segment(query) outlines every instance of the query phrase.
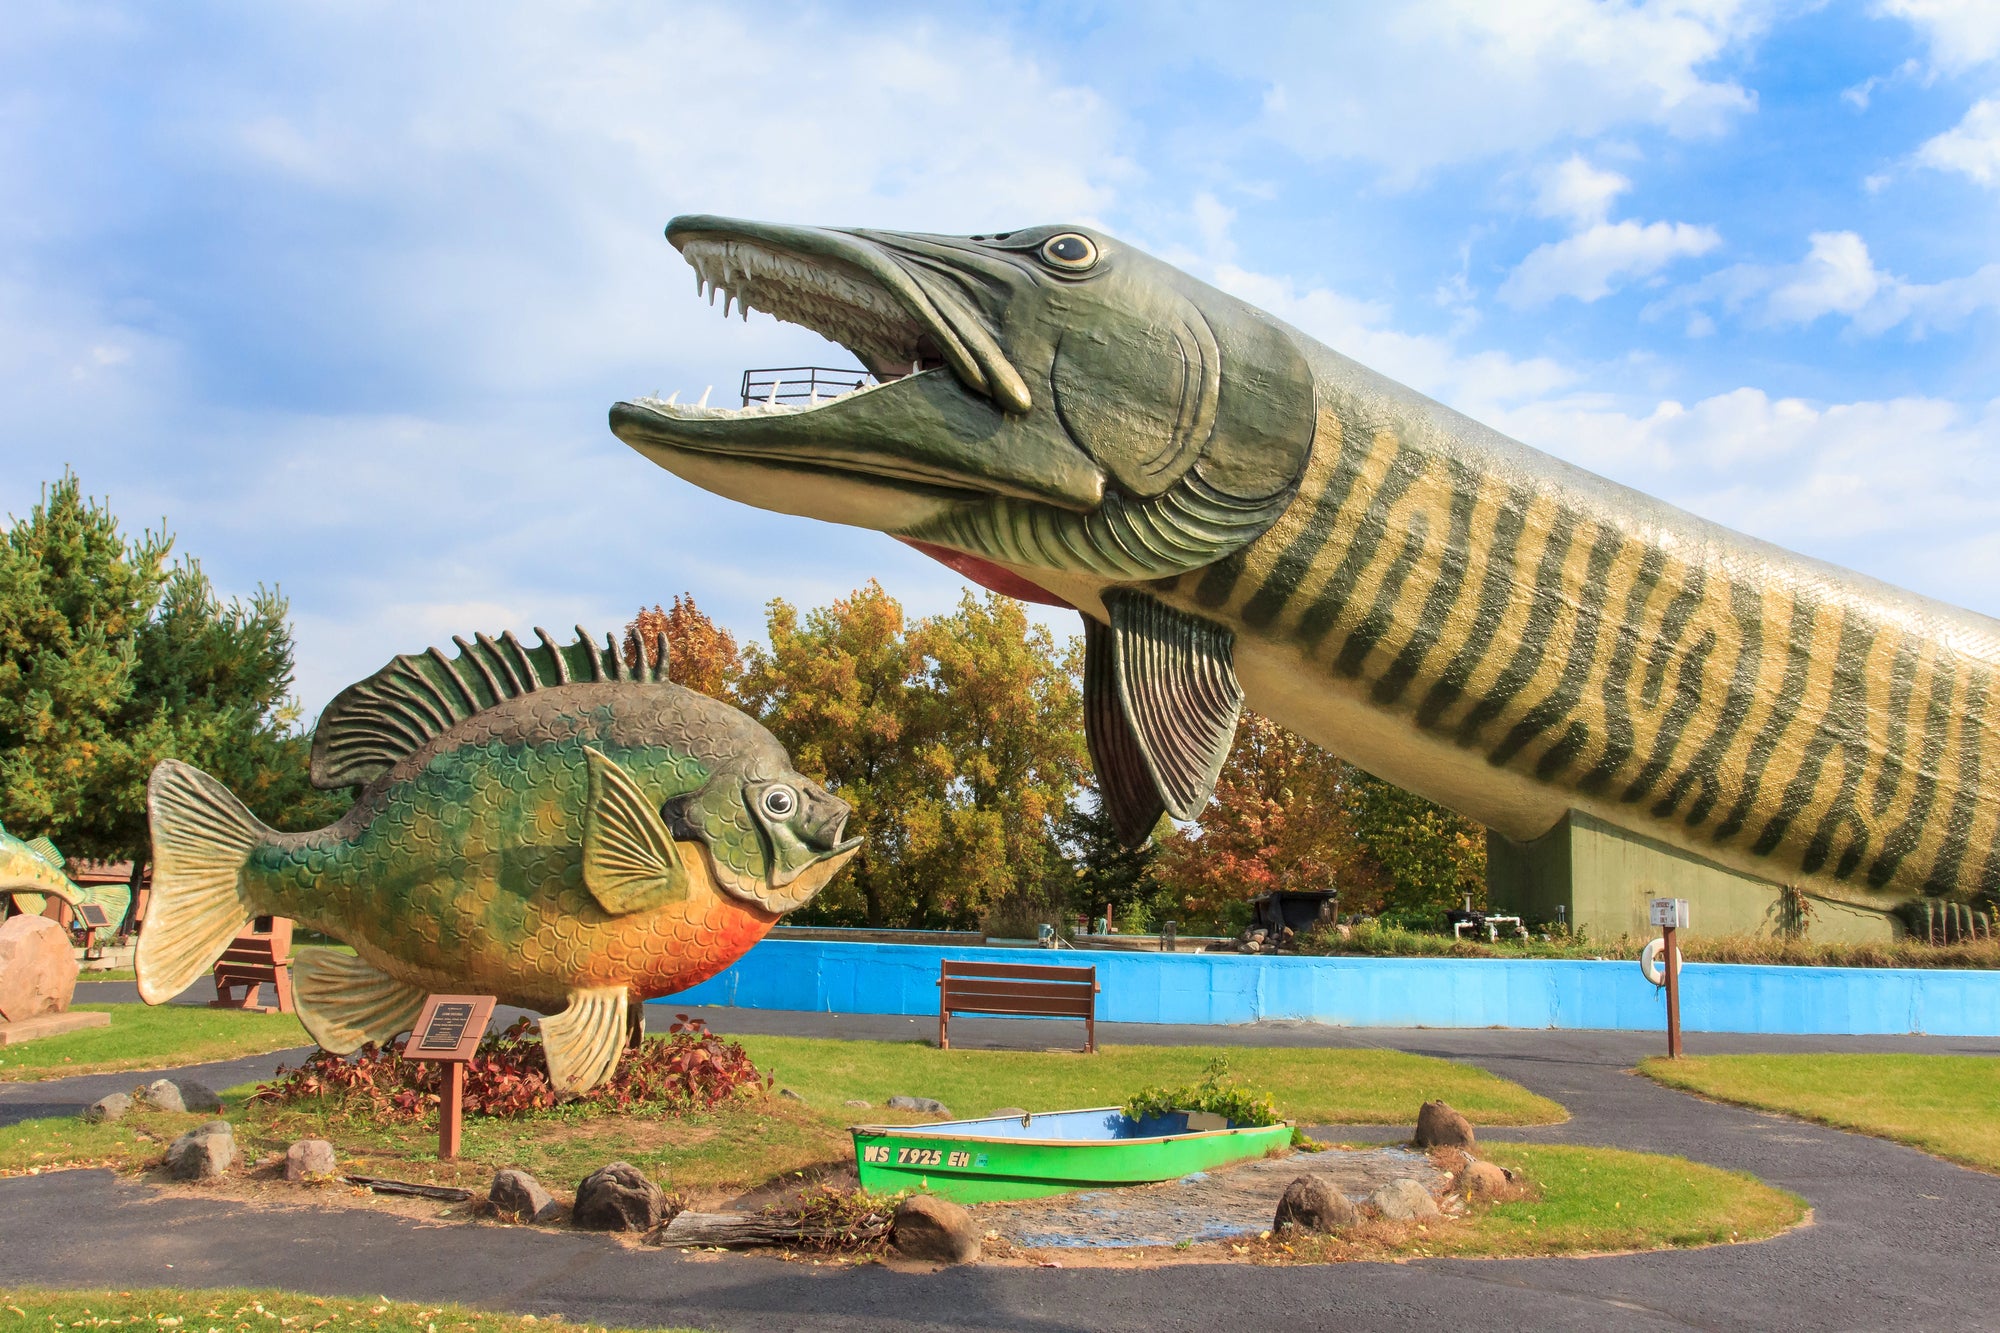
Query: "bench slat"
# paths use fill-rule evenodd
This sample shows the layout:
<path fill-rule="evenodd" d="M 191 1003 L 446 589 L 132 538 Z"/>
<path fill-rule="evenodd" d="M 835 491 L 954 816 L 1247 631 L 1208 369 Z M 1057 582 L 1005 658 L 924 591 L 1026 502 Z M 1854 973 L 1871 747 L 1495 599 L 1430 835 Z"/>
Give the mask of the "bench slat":
<path fill-rule="evenodd" d="M 1078 1019 L 1091 1017 L 1092 1009 L 1088 1001 L 1065 1001 L 1027 1000 L 1009 997 L 955 999 L 946 1010 L 954 1014 L 1003 1014 L 1017 1016 L 1044 1016 L 1054 1018 Z"/>
<path fill-rule="evenodd" d="M 981 976 L 997 979 L 1045 980 L 1095 983 L 1095 966 L 1030 965 L 1003 963 L 972 962 L 946 959 L 942 961 L 943 976 L 955 979 Z"/>
<path fill-rule="evenodd" d="M 954 1002 L 963 997 L 998 996 L 1055 1003 L 1091 1002 L 1094 993 L 1092 988 L 1032 982 L 999 982 L 978 980 L 970 981 L 954 978 L 945 982 L 944 991 Z"/>

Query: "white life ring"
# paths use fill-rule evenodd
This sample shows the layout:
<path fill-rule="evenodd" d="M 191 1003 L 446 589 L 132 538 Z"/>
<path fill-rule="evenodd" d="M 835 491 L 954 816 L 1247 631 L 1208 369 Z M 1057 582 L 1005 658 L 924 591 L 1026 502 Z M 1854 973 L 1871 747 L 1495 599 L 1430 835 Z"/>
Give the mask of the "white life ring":
<path fill-rule="evenodd" d="M 1664 961 L 1665 943 L 1664 938 L 1655 938 L 1648 943 L 1640 955 L 1639 964 L 1643 974 L 1649 982 L 1657 987 L 1663 987 L 1666 981 Z M 1676 944 L 1675 951 L 1675 964 L 1677 969 L 1683 965 L 1681 952 Z"/>

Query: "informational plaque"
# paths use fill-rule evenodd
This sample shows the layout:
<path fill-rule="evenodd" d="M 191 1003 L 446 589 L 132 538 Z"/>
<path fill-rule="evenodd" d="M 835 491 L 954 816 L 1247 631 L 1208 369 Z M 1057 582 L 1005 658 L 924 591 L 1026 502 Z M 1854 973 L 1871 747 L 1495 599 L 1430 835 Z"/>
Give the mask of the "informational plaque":
<path fill-rule="evenodd" d="M 105 929 L 110 927 L 111 921 L 105 908 L 97 904 L 84 904 L 76 908 L 79 918 L 86 927 L 93 929 Z"/>
<path fill-rule="evenodd" d="M 406 1058 L 446 1063 L 440 1097 L 439 1157 L 444 1160 L 456 1158 L 460 1144 L 465 1072 L 465 1063 L 475 1055 L 496 1004 L 496 996 L 429 995 L 404 1048 Z"/>
<path fill-rule="evenodd" d="M 484 1035 L 497 1000 L 493 996 L 433 995 L 428 998 L 403 1052 L 407 1058 L 436 1061 L 461 1062 L 471 1059 Z"/>
<path fill-rule="evenodd" d="M 1650 925 L 1663 928 L 1686 928 L 1689 923 L 1689 900 L 1668 898 L 1654 898 L 1650 901 Z"/>

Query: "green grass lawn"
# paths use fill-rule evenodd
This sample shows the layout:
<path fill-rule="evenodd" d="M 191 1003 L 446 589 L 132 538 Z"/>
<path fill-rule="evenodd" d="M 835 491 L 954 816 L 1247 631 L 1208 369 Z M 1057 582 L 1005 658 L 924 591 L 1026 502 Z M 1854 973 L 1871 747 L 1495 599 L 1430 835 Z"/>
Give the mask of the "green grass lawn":
<path fill-rule="evenodd" d="M 248 1088 L 224 1093 L 244 1150 L 273 1157 L 299 1136 L 328 1137 L 341 1152 L 344 1170 L 479 1189 L 500 1165 L 522 1167 L 562 1189 L 610 1159 L 625 1159 L 693 1201 L 710 1204 L 794 1172 L 851 1159 L 850 1123 L 923 1121 L 927 1117 L 885 1110 L 886 1099 L 898 1093 L 939 1098 L 960 1115 L 976 1115 L 1013 1104 L 1039 1111 L 1121 1103 L 1146 1084 L 1194 1081 L 1214 1055 L 1227 1054 L 1236 1077 L 1275 1093 L 1281 1112 L 1304 1123 L 1413 1123 L 1422 1100 L 1442 1097 L 1481 1124 L 1551 1123 L 1565 1117 L 1562 1107 L 1476 1068 L 1424 1057 L 1374 1050 L 1109 1047 L 1090 1057 L 1065 1052 L 939 1051 L 920 1043 L 847 1042 L 821 1039 L 751 1038 L 744 1043 L 758 1064 L 806 1099 L 752 1096 L 692 1115 L 611 1114 L 592 1106 L 565 1107 L 517 1119 L 468 1117 L 458 1160 L 437 1160 L 435 1122 L 389 1123 L 337 1103 L 274 1106 L 242 1103 Z M 114 1125 L 89 1125 L 74 1117 L 52 1117 L 0 1128 L 0 1173 L 45 1170 L 75 1164 L 139 1167 L 157 1160 L 171 1138 L 202 1119 L 142 1112 Z M 851 1097 L 873 1103 L 867 1111 L 842 1105 Z"/>
<path fill-rule="evenodd" d="M 1917 1054 L 1763 1054 L 1690 1057 L 1675 1061 L 1655 1057 L 1642 1062 L 1638 1071 L 1664 1084 L 1716 1098 L 1897 1141 L 1984 1171 L 2000 1172 L 2000 1058 Z"/>
<path fill-rule="evenodd" d="M 74 1005 L 75 1010 L 110 1013 L 112 1025 L 0 1047 L 0 1081 L 33 1081 L 84 1074 L 162 1068 L 235 1058 L 311 1044 L 296 1017 L 181 1005 Z"/>
<path fill-rule="evenodd" d="M 1380 1049 L 1101 1046 L 1097 1054 L 1031 1051 L 939 1050 L 925 1042 L 851 1042 L 812 1038 L 746 1037 L 741 1041 L 759 1067 L 817 1107 L 838 1110 L 847 1099 L 867 1100 L 879 1108 L 894 1094 L 936 1098 L 962 1119 L 1013 1106 L 1036 1112 L 1121 1104 L 1144 1085 L 1195 1083 L 1211 1059 L 1224 1058 L 1233 1077 L 1273 1094 L 1281 1114 L 1299 1124 L 1413 1124 L 1422 1101 L 1443 1099 L 1479 1125 L 1556 1124 L 1567 1117 L 1561 1106 L 1474 1066 Z M 843 1119 L 880 1119 L 876 1112 L 842 1111 Z"/>
<path fill-rule="evenodd" d="M 605 1326 L 559 1322 L 560 1316 L 533 1317 L 476 1312 L 457 1305 L 423 1305 L 355 1297 L 316 1297 L 275 1290 L 242 1289 L 186 1290 L 169 1288 L 122 1291 L 54 1291 L 24 1288 L 0 1288 L 0 1325 L 23 1329 L 97 1328 L 127 1326 L 204 1333 L 208 1330 L 325 1329 L 335 1333 L 404 1333 L 435 1328 L 436 1333 L 522 1333 L 554 1327 L 579 1333 L 611 1333 Z"/>

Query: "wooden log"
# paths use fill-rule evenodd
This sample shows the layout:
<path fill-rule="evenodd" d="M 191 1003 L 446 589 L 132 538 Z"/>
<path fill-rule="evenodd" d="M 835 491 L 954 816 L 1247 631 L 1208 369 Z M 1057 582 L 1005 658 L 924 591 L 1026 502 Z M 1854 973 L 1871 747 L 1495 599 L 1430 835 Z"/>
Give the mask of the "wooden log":
<path fill-rule="evenodd" d="M 357 1175 L 348 1175 L 344 1178 L 348 1183 L 364 1187 L 378 1193 L 407 1195 L 449 1202 L 463 1202 L 473 1198 L 472 1191 L 457 1188 L 432 1186 Z"/>
<path fill-rule="evenodd" d="M 787 1215 L 736 1212 L 702 1213 L 684 1211 L 672 1218 L 660 1240 L 665 1245 L 724 1247 L 875 1240 L 888 1233 L 890 1219 L 884 1215 L 875 1222 L 848 1228 L 801 1224 L 799 1219 Z"/>

